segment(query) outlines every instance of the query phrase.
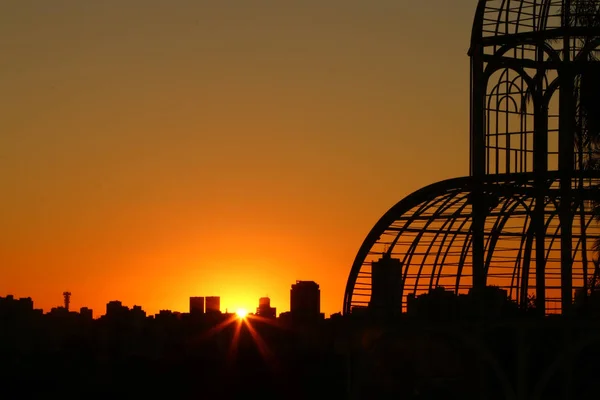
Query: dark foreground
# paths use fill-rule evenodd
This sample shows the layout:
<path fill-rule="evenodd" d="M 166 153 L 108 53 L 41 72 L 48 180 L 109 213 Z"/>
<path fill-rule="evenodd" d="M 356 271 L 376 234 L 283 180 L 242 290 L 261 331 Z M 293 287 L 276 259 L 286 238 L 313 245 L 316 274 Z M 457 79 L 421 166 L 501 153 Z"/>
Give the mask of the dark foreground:
<path fill-rule="evenodd" d="M 597 379 L 600 374 L 600 323 L 595 319 L 531 318 L 478 321 L 426 320 L 404 317 L 384 322 L 366 318 L 346 317 L 301 323 L 255 317 L 242 320 L 230 315 L 167 315 L 149 318 L 130 315 L 91 320 L 74 313 L 59 315 L 3 315 L 0 319 L 0 399 L 57 398 L 65 399 L 96 398 L 242 399 L 267 398 L 303 399 L 318 398 L 385 399 L 599 399 Z"/>

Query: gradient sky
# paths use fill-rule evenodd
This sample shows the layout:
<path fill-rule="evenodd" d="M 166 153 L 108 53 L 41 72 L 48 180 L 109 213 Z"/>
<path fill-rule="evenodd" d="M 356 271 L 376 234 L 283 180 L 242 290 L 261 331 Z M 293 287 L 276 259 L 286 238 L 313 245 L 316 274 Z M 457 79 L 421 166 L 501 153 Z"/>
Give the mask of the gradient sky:
<path fill-rule="evenodd" d="M 118 299 L 130 306 L 140 303 L 150 314 L 164 308 L 187 312 L 189 295 L 221 295 L 222 311 L 243 307 L 253 310 L 261 296 L 269 295 L 279 312 L 289 309 L 289 287 L 296 279 L 317 281 L 321 287 L 323 313 L 340 312 L 349 268 L 363 239 L 382 214 L 403 197 L 432 182 L 468 174 L 468 43 L 476 1 L 326 0 L 279 1 L 127 0 L 4 0 L 0 7 L 0 295 L 30 296 L 45 311 L 61 303 L 64 289 L 73 292 L 72 307 L 89 306 L 102 315 L 107 301 Z"/>

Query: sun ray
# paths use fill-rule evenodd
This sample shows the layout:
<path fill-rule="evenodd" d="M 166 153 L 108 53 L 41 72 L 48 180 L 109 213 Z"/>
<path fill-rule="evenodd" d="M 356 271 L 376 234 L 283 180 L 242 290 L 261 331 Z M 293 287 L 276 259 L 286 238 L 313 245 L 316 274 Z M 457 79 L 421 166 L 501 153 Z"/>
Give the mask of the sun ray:
<path fill-rule="evenodd" d="M 229 346 L 229 350 L 227 359 L 228 363 L 232 364 L 237 354 L 238 347 L 240 335 L 241 330 L 243 321 L 242 319 L 238 319 L 236 322 L 235 330 L 230 344 Z"/>
<path fill-rule="evenodd" d="M 266 323 L 273 326 L 279 326 L 276 324 L 276 320 L 275 320 L 271 318 L 267 318 L 259 315 L 253 314 L 249 314 L 248 316 L 247 314 L 247 319 L 255 320 L 260 322 L 262 323 Z"/>
<path fill-rule="evenodd" d="M 234 316 L 230 316 L 200 335 L 193 340 L 193 342 L 197 342 L 205 340 L 217 334 L 231 324 L 237 321 L 237 318 Z"/>
<path fill-rule="evenodd" d="M 260 335 L 252 325 L 251 321 L 246 319 L 247 320 L 243 320 L 257 347 L 261 356 L 272 369 L 276 371 L 278 370 L 278 364 L 276 358 L 265 342 Z"/>

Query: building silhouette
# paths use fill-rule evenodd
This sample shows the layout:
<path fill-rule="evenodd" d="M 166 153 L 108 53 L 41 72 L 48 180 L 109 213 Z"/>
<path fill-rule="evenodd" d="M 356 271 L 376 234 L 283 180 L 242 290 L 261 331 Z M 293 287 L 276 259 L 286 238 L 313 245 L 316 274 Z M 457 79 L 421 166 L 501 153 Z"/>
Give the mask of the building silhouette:
<path fill-rule="evenodd" d="M 26 315 L 30 314 L 35 311 L 42 311 L 40 310 L 34 310 L 34 304 L 32 298 L 28 297 L 24 298 L 15 299 L 13 295 L 8 295 L 5 297 L 0 297 L 0 317 L 12 317 L 20 315 Z"/>
<path fill-rule="evenodd" d="M 80 316 L 85 319 L 89 319 L 89 320 L 93 319 L 93 310 L 87 307 L 81 307 L 80 310 Z"/>
<path fill-rule="evenodd" d="M 131 310 L 131 317 L 133 318 L 142 319 L 146 318 L 146 313 L 142 308 L 142 307 L 138 305 L 134 305 Z"/>
<path fill-rule="evenodd" d="M 259 299 L 259 305 L 256 312 L 256 315 L 261 316 L 267 318 L 276 318 L 276 309 L 275 307 L 271 307 L 270 302 L 270 298 L 268 297 L 263 297 Z"/>
<path fill-rule="evenodd" d="M 189 310 L 190 314 L 204 314 L 205 310 L 205 298 L 203 297 L 190 297 Z"/>
<path fill-rule="evenodd" d="M 220 297 L 218 296 L 207 296 L 205 299 L 205 307 L 206 313 L 219 313 L 221 312 L 220 301 Z"/>
<path fill-rule="evenodd" d="M 315 319 L 321 317 L 320 308 L 320 292 L 319 285 L 313 281 L 296 281 L 296 283 L 292 285 L 290 295 L 290 314 L 292 319 Z"/>
<path fill-rule="evenodd" d="M 114 318 L 117 319 L 122 319 L 127 318 L 129 313 L 129 309 L 127 306 L 123 306 L 121 301 L 109 301 L 106 306 L 106 317 L 110 319 Z"/>
<path fill-rule="evenodd" d="M 379 260 L 372 262 L 371 267 L 372 292 L 369 307 L 374 312 L 387 315 L 392 315 L 402 313 L 402 299 L 401 295 L 402 285 L 402 264 L 400 260 L 392 257 L 388 254 L 384 254 Z"/>

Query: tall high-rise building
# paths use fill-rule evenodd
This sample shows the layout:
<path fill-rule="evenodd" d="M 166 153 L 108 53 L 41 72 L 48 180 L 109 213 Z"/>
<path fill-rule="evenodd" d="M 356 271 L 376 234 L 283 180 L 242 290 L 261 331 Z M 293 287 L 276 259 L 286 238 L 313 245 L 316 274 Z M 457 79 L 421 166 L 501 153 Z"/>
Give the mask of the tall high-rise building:
<path fill-rule="evenodd" d="M 221 311 L 220 306 L 220 297 L 218 296 L 207 296 L 205 299 L 205 305 L 206 313 L 218 313 Z"/>
<path fill-rule="evenodd" d="M 256 315 L 261 316 L 267 318 L 276 318 L 276 308 L 270 306 L 270 298 L 268 297 L 263 297 L 259 299 L 259 305 L 256 312 Z"/>
<path fill-rule="evenodd" d="M 387 315 L 401 313 L 402 309 L 402 299 L 401 295 L 402 281 L 402 264 L 400 260 L 393 258 L 388 254 L 384 254 L 379 260 L 372 262 L 371 267 L 371 286 L 372 290 L 369 308 L 376 311 Z"/>
<path fill-rule="evenodd" d="M 313 281 L 297 281 L 292 286 L 290 294 L 290 311 L 292 318 L 311 319 L 320 317 L 320 292 L 319 285 Z"/>
<path fill-rule="evenodd" d="M 190 314 L 203 314 L 205 309 L 205 298 L 203 297 L 190 297 L 190 301 L 189 310 Z"/>

